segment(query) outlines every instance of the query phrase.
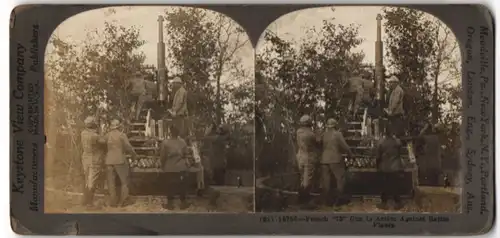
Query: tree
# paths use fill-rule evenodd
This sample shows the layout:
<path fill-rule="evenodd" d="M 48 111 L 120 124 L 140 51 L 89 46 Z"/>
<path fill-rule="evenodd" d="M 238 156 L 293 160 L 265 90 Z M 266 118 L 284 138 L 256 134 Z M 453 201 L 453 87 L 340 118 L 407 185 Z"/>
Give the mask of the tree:
<path fill-rule="evenodd" d="M 72 156 L 60 156 L 65 159 L 69 157 L 69 161 L 80 161 L 80 150 L 79 135 L 82 128 L 83 119 L 88 116 L 97 116 L 102 119 L 127 118 L 130 112 L 129 107 L 129 100 L 127 90 L 127 80 L 134 71 L 140 70 L 145 57 L 142 53 L 138 53 L 137 49 L 145 43 L 139 39 L 139 29 L 134 27 L 128 28 L 107 22 L 103 30 L 99 31 L 95 30 L 88 33 L 87 38 L 80 44 L 65 41 L 56 36 L 52 37 L 50 41 L 53 50 L 48 53 L 45 69 L 47 77 L 48 90 L 51 96 L 48 116 L 50 120 L 48 127 L 49 141 L 61 133 L 71 140 L 71 148 L 64 148 L 72 152 Z M 67 165 L 67 161 L 61 161 Z"/>
<path fill-rule="evenodd" d="M 230 125 L 232 129 L 229 153 L 230 158 L 227 165 L 235 169 L 242 169 L 240 165 L 244 165 L 245 169 L 253 169 L 253 131 L 245 130 L 249 125 L 253 125 L 254 92 L 253 75 L 253 68 L 248 69 L 243 67 L 242 63 L 241 54 L 245 47 L 251 52 L 251 46 L 248 37 L 242 28 L 233 20 L 225 15 L 198 8 L 186 8 L 169 9 L 165 14 L 168 45 L 167 49 L 172 69 L 184 78 L 185 85 L 188 92 L 191 103 L 189 110 L 194 120 L 194 128 L 200 131 L 213 121 L 219 126 L 223 122 Z M 221 82 L 225 78 L 229 80 Z"/>
<path fill-rule="evenodd" d="M 410 127 L 420 130 L 419 125 L 421 121 L 426 121 L 431 114 L 433 125 L 440 124 L 439 133 L 443 157 L 443 166 L 456 169 L 458 164 L 458 153 L 460 146 L 460 131 L 462 106 L 461 101 L 461 74 L 459 60 L 458 43 L 449 28 L 437 18 L 427 15 L 423 12 L 405 8 L 384 8 L 386 21 L 385 25 L 387 53 L 389 66 L 393 73 L 399 75 L 403 86 L 413 101 L 412 106 L 404 108 L 409 118 Z"/>
<path fill-rule="evenodd" d="M 429 27 L 432 25 L 432 21 L 426 17 L 424 12 L 408 8 L 393 7 L 383 9 L 386 21 L 384 22 L 386 37 L 385 44 L 388 50 L 386 53 L 388 65 L 388 69 L 394 74 L 398 76 L 408 98 L 412 103 L 405 108 L 408 119 L 409 127 L 418 131 L 418 126 L 422 122 L 427 120 L 431 112 L 431 87 L 429 81 L 431 76 L 433 56 L 435 53 L 435 43 L 433 40 L 434 29 Z"/>
<path fill-rule="evenodd" d="M 263 48 L 258 49 L 256 63 L 256 97 L 257 137 L 267 139 L 267 144 L 255 145 L 261 150 L 256 153 L 271 154 L 275 156 L 274 160 L 260 160 L 258 164 L 263 169 L 273 170 L 269 166 L 276 166 L 284 168 L 290 165 L 290 158 L 294 162 L 295 150 L 294 145 L 295 141 L 294 133 L 295 124 L 303 114 L 309 114 L 314 118 L 319 128 L 327 118 L 332 117 L 343 119 L 342 112 L 346 110 L 346 105 L 342 104 L 342 88 L 338 85 L 344 85 L 349 75 L 362 67 L 363 52 L 354 52 L 355 48 L 362 43 L 362 39 L 357 35 L 359 26 L 352 24 L 347 26 L 335 23 L 334 18 L 323 22 L 321 27 L 308 29 L 304 38 L 297 45 L 282 39 L 271 31 L 265 31 Z M 319 37 L 308 37 L 309 34 Z M 280 148 L 284 151 L 275 151 Z"/>
<path fill-rule="evenodd" d="M 433 90 L 433 107 L 432 118 L 433 124 L 437 124 L 440 117 L 440 106 L 446 102 L 439 101 L 439 97 L 440 93 L 446 93 L 440 89 L 440 84 L 439 79 L 440 77 L 444 78 L 441 84 L 447 84 L 450 80 L 456 81 L 461 77 L 456 75 L 457 65 L 459 61 L 459 51 L 458 42 L 454 36 L 450 28 L 447 27 L 443 22 L 436 18 L 432 20 L 433 25 L 431 27 L 434 29 L 433 40 L 435 44 L 435 48 L 432 65 L 432 72 L 431 74 L 434 80 Z"/>
<path fill-rule="evenodd" d="M 195 113 L 199 125 L 213 120 L 219 124 L 224 120 L 222 109 L 227 103 L 229 88 L 221 89 L 226 86 L 221 84 L 221 78 L 226 75 L 234 81 L 240 79 L 245 81 L 250 75 L 241 68 L 241 58 L 237 55 L 243 47 L 248 46 L 249 40 L 242 28 L 235 22 L 225 15 L 198 8 L 178 8 L 166 12 L 166 31 L 169 36 L 169 56 L 173 60 L 172 65 L 184 77 L 186 86 L 195 105 L 191 111 Z M 247 86 L 247 90 L 252 90 L 244 83 L 241 88 Z M 214 80 L 216 85 L 211 85 Z M 250 98 L 251 93 L 246 94 Z"/>

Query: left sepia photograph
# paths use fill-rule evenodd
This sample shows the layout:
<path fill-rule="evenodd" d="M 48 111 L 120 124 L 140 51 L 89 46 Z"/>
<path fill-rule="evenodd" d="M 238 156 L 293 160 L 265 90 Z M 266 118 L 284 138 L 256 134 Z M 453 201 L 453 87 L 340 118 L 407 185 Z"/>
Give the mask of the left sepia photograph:
<path fill-rule="evenodd" d="M 78 14 L 61 23 L 52 34 L 45 55 L 45 132 L 47 139 L 45 150 L 45 181 L 44 212 L 49 213 L 203 213 L 207 212 L 246 213 L 254 211 L 254 50 L 246 33 L 233 19 L 214 11 L 191 7 L 141 6 L 127 6 L 97 9 Z"/>

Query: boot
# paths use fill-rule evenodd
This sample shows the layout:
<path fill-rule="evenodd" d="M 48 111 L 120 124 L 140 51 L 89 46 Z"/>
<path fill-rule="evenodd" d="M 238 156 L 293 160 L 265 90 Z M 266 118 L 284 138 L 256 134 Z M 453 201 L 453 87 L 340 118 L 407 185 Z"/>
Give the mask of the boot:
<path fill-rule="evenodd" d="M 395 205 L 394 208 L 396 210 L 401 210 L 404 206 L 403 202 L 402 202 L 400 197 L 397 195 L 395 195 L 394 198 Z"/>
<path fill-rule="evenodd" d="M 382 202 L 378 204 L 377 203 L 376 207 L 381 210 L 387 210 L 388 208 L 387 204 L 386 202 Z"/>
<path fill-rule="evenodd" d="M 315 207 L 310 198 L 310 194 L 308 189 L 303 189 L 302 192 L 302 196 L 301 194 L 302 199 L 300 200 L 302 200 L 300 204 L 301 204 L 301 209 L 309 210 L 314 208 Z"/>
<path fill-rule="evenodd" d="M 171 202 L 166 202 L 162 204 L 162 208 L 168 210 L 173 210 L 175 209 L 173 203 Z"/>
<path fill-rule="evenodd" d="M 190 205 L 185 198 L 181 198 L 180 201 L 180 208 L 181 210 L 185 210 L 189 208 L 190 206 Z"/>
<path fill-rule="evenodd" d="M 168 210 L 174 210 L 173 199 L 173 197 L 167 197 L 165 201 L 162 204 L 162 208 Z"/>
<path fill-rule="evenodd" d="M 134 203 L 130 200 L 129 196 L 129 192 L 128 187 L 127 185 L 122 185 L 121 190 L 121 192 L 120 201 L 118 205 L 123 207 L 126 206 L 132 205 Z"/>

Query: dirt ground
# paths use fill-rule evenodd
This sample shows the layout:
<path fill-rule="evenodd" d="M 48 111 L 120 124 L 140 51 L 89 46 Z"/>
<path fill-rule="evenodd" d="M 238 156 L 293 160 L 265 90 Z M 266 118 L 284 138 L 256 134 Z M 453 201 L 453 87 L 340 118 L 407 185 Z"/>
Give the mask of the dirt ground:
<path fill-rule="evenodd" d="M 158 196 L 143 196 L 131 197 L 134 203 L 128 206 L 119 208 L 107 206 L 105 198 L 103 194 L 97 194 L 94 200 L 94 206 L 91 208 L 80 205 L 82 197 L 81 192 L 60 179 L 46 178 L 45 201 L 44 207 L 46 213 L 165 213 L 188 212 L 206 212 L 245 213 L 253 211 L 253 188 L 242 188 L 238 189 L 229 187 L 217 189 L 221 192 L 216 211 L 208 211 L 208 199 L 191 196 L 187 198 L 190 205 L 188 209 L 182 211 L 178 208 L 179 204 L 178 199 L 174 203 L 176 208 L 172 210 L 163 209 L 161 205 L 165 198 Z"/>
<path fill-rule="evenodd" d="M 320 212 L 373 213 L 396 213 L 400 212 L 425 213 L 459 213 L 461 209 L 460 196 L 460 189 L 433 187 L 419 187 L 413 198 L 403 198 L 404 207 L 399 210 L 392 209 L 394 206 L 393 201 L 389 201 L 389 208 L 386 210 L 381 210 L 377 208 L 377 204 L 381 202 L 379 197 L 353 197 L 349 203 L 345 205 L 334 207 L 323 206 L 319 196 L 313 196 L 310 205 L 307 209 L 299 206 L 297 199 L 297 195 L 292 193 L 284 193 L 280 194 L 272 191 L 258 189 L 256 198 L 257 212 L 308 212 L 315 211 Z"/>
<path fill-rule="evenodd" d="M 378 209 L 376 205 L 380 202 L 379 198 L 364 199 L 358 198 L 353 198 L 349 204 L 338 207 L 317 206 L 311 210 L 313 211 L 330 212 L 328 211 L 337 212 L 378 213 L 382 213 L 386 212 L 391 213 L 403 213 L 407 212 L 430 213 L 459 213 L 461 208 L 460 203 L 460 196 L 450 189 L 425 187 L 420 189 L 413 199 L 404 199 L 404 207 L 400 210 L 393 209 L 393 202 L 389 201 L 389 209 L 383 210 Z M 291 205 L 284 211 L 289 212 L 296 212 L 302 210 L 296 205 Z"/>
<path fill-rule="evenodd" d="M 125 207 L 117 208 L 107 206 L 104 196 L 96 196 L 94 203 L 94 207 L 90 208 L 79 205 L 82 196 L 79 194 L 62 191 L 47 189 L 45 192 L 45 212 L 48 213 L 165 213 L 188 212 L 211 212 L 207 209 L 208 205 L 207 199 L 193 197 L 189 198 L 190 207 L 186 210 L 183 211 L 178 208 L 179 201 L 175 201 L 176 206 L 175 210 L 169 210 L 163 209 L 161 205 L 163 198 L 159 197 L 133 197 L 134 204 Z M 245 196 L 229 194 L 221 194 L 219 201 L 219 206 L 215 212 L 245 213 L 249 211 L 247 197 Z"/>

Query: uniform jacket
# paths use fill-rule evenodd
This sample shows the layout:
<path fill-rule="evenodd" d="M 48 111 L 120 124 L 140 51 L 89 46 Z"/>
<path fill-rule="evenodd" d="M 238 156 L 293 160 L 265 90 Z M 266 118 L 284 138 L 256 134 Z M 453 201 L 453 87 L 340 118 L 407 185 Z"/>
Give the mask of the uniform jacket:
<path fill-rule="evenodd" d="M 103 155 L 105 142 L 102 137 L 97 134 L 96 130 L 86 128 L 81 133 L 81 141 L 83 149 L 82 158 L 82 162 L 85 164 L 92 164 L 101 165 L 103 162 Z"/>
<path fill-rule="evenodd" d="M 130 79 L 131 93 L 132 95 L 136 96 L 140 96 L 144 94 L 145 94 L 146 90 L 145 82 L 144 78 L 140 77 L 134 77 Z"/>
<path fill-rule="evenodd" d="M 377 167 L 379 171 L 384 172 L 397 172 L 403 170 L 403 166 L 401 156 L 401 142 L 393 137 L 383 137 L 380 141 L 376 148 L 376 157 Z"/>
<path fill-rule="evenodd" d="M 348 88 L 349 92 L 353 93 L 354 92 L 362 92 L 363 90 L 363 80 L 361 77 L 355 76 L 357 77 L 353 77 L 349 78 L 349 82 L 348 83 L 349 87 Z"/>
<path fill-rule="evenodd" d="M 328 129 L 330 130 L 325 131 L 322 138 L 323 150 L 320 162 L 323 164 L 337 163 L 344 162 L 342 156 L 342 152 L 350 152 L 349 146 L 347 144 L 341 132 L 333 129 Z"/>
<path fill-rule="evenodd" d="M 375 89 L 374 84 L 372 81 L 365 79 L 363 79 L 363 99 L 367 101 L 372 101 L 374 97 L 375 93 Z"/>
<path fill-rule="evenodd" d="M 403 105 L 404 93 L 403 89 L 398 85 L 392 90 L 392 91 L 390 95 L 388 105 L 388 109 L 391 115 L 403 115 L 404 113 Z"/>
<path fill-rule="evenodd" d="M 107 134 L 105 139 L 107 143 L 107 154 L 105 160 L 105 165 L 119 165 L 128 163 L 125 157 L 126 152 L 136 156 L 136 154 L 127 137 L 125 134 L 117 130 L 112 130 Z"/>
<path fill-rule="evenodd" d="M 181 172 L 189 170 L 188 162 L 191 154 L 189 149 L 186 143 L 183 139 L 179 138 L 177 139 L 166 139 L 161 143 L 160 148 L 160 159 L 162 163 L 162 167 L 164 172 Z"/>
<path fill-rule="evenodd" d="M 297 160 L 299 164 L 310 164 L 315 163 L 317 159 L 318 145 L 318 141 L 316 136 L 311 128 L 306 127 L 302 127 L 297 130 L 297 143 L 298 147 Z"/>
<path fill-rule="evenodd" d="M 176 116 L 187 116 L 188 114 L 187 101 L 187 91 L 183 88 L 185 87 L 180 87 L 176 92 L 174 96 L 172 105 L 172 109 Z"/>

